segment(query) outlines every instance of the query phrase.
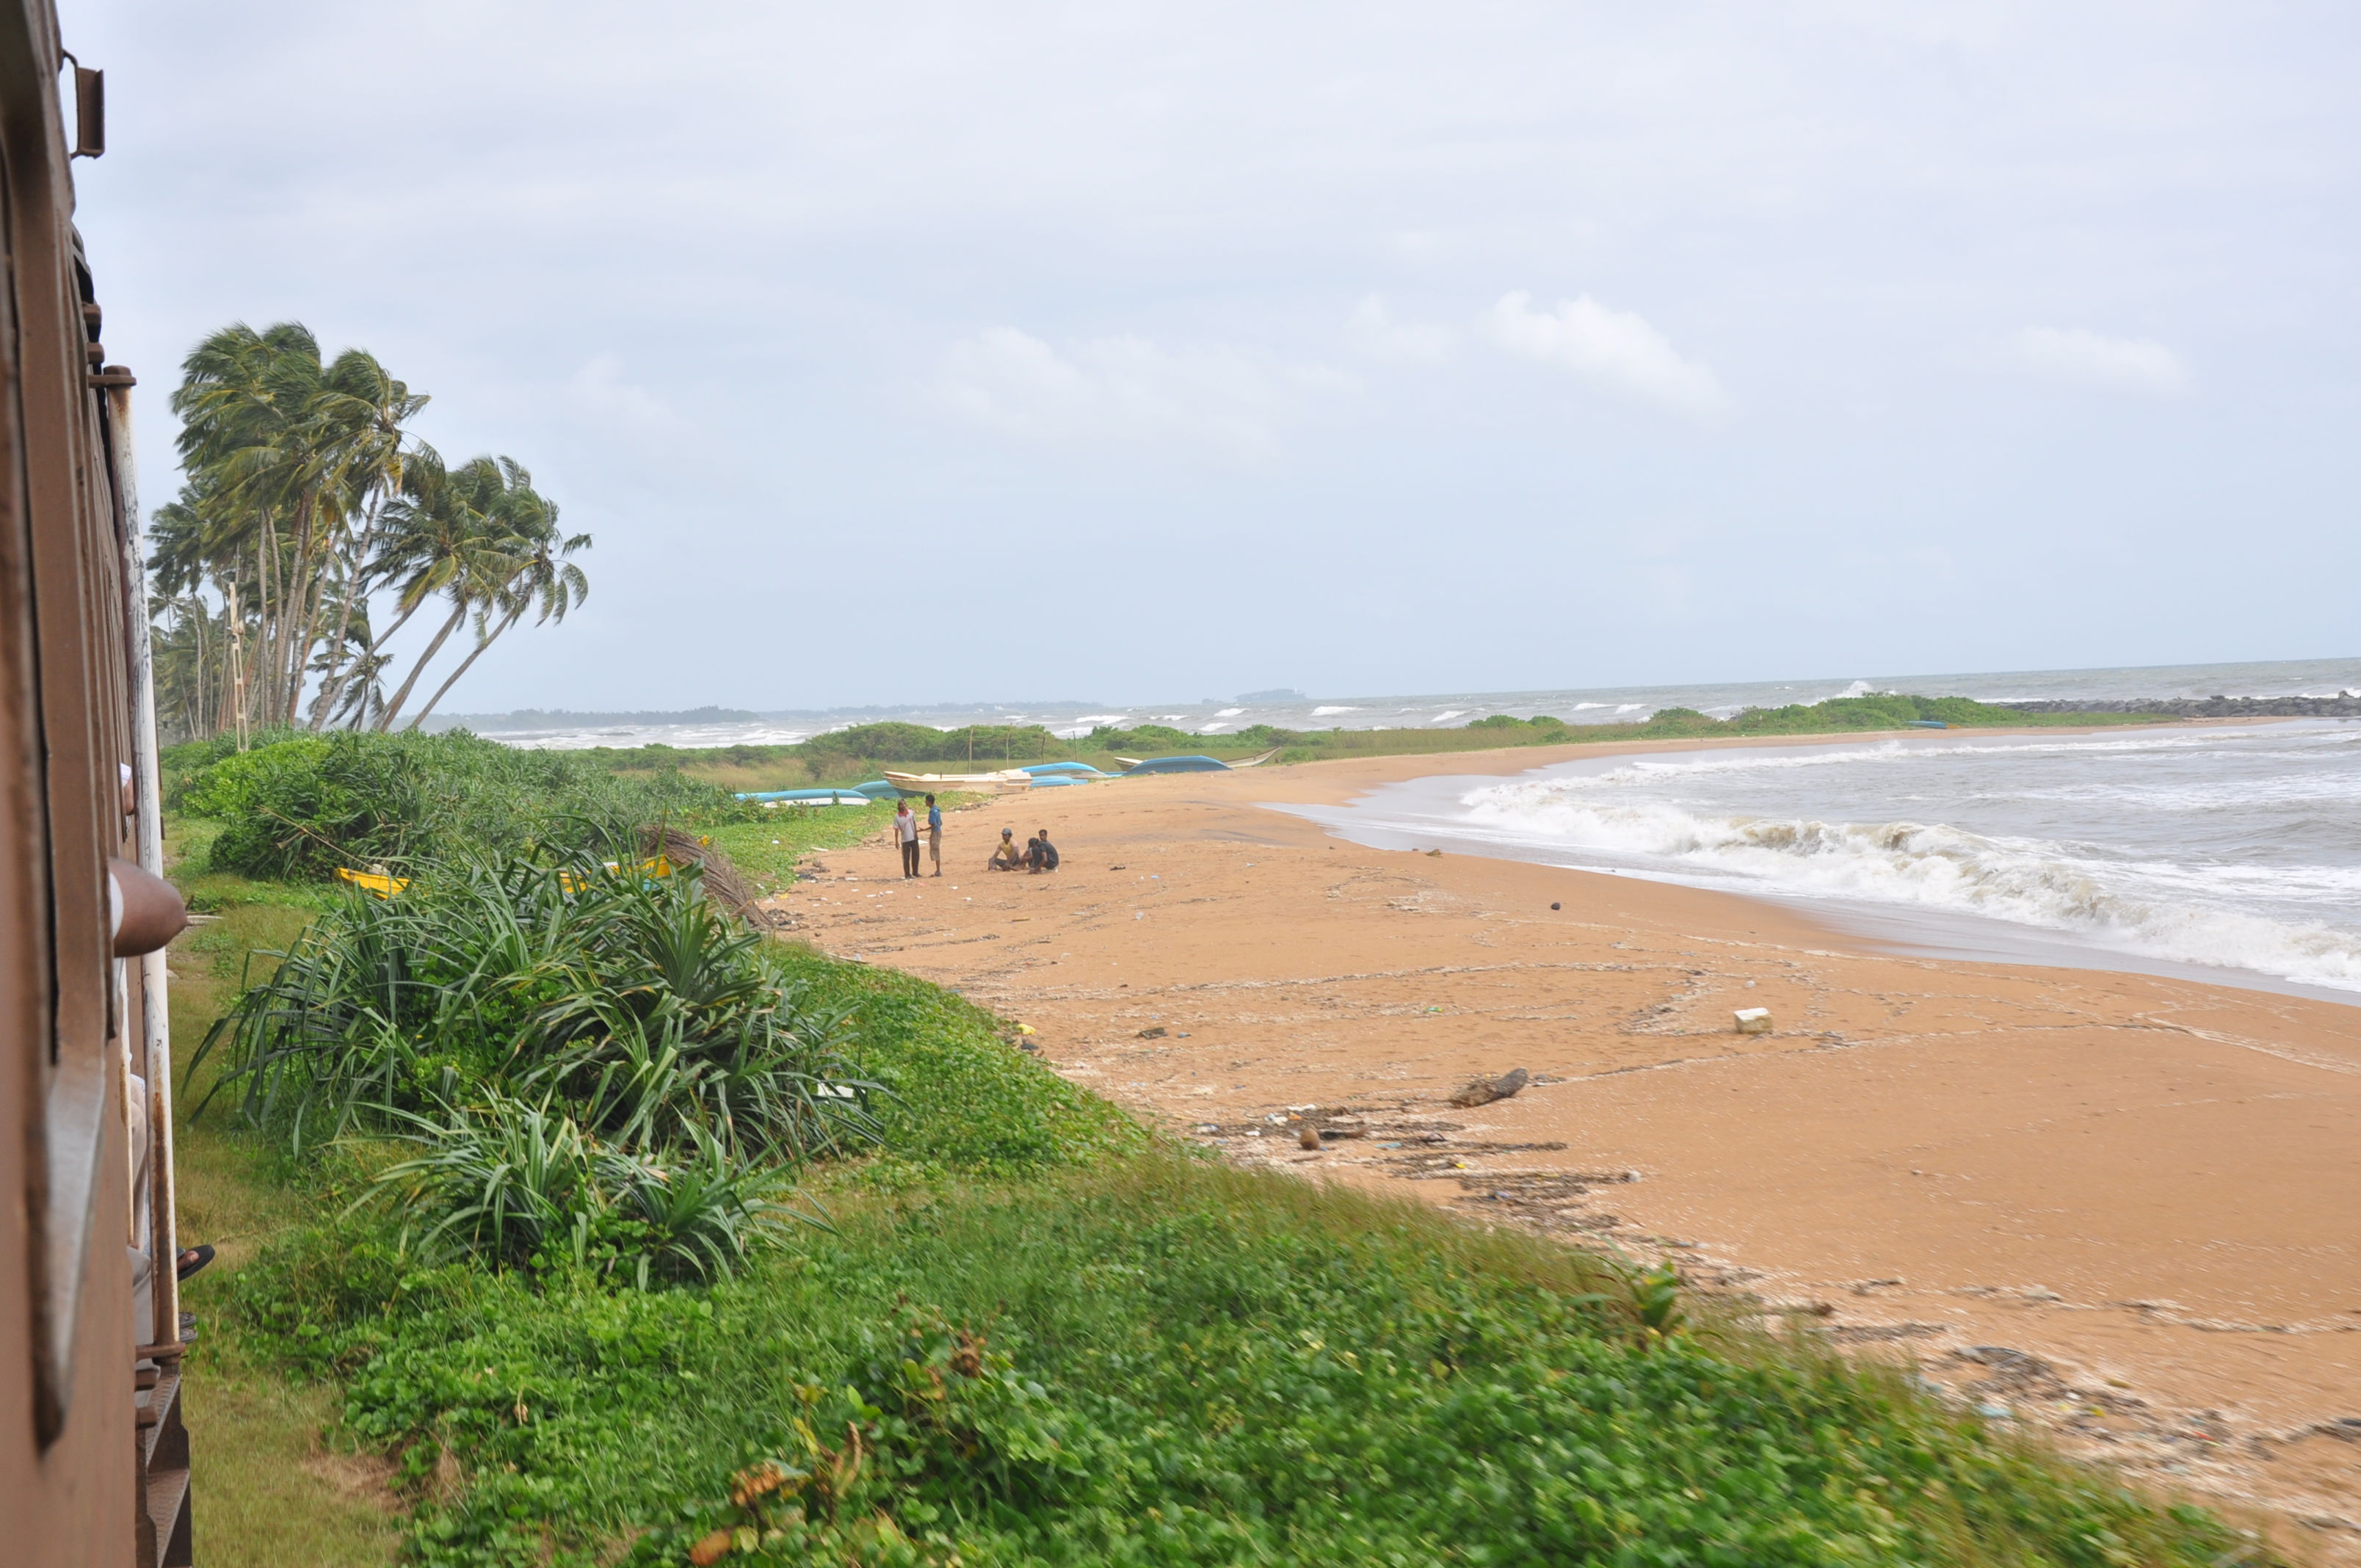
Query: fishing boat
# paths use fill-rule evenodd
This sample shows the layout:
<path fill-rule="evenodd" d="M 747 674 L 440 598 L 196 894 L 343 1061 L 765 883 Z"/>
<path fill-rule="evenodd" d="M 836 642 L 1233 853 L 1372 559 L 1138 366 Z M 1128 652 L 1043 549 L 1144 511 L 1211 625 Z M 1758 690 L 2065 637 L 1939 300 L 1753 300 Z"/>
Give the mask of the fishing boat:
<path fill-rule="evenodd" d="M 953 792 L 974 793 L 998 793 L 1027 789 L 1034 782 L 1031 774 L 1018 767 L 989 773 L 945 774 L 904 773 L 887 769 L 884 779 L 904 796 Z"/>
<path fill-rule="evenodd" d="M 860 806 L 871 804 L 873 797 L 854 785 L 841 787 L 738 793 L 736 799 L 759 802 L 768 806 Z"/>
<path fill-rule="evenodd" d="M 1249 758 L 1228 763 L 1203 754 L 1186 754 L 1147 759 L 1115 758 L 1126 770 L 1125 776 L 1216 771 L 1230 771 L 1260 765 L 1277 755 L 1277 748 Z"/>

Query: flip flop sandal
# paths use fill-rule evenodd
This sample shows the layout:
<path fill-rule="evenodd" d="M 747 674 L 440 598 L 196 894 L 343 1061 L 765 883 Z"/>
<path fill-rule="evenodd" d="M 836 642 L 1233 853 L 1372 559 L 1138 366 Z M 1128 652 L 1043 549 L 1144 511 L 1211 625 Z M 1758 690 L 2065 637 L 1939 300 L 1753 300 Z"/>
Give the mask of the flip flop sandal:
<path fill-rule="evenodd" d="M 200 1244 L 184 1250 L 176 1268 L 177 1280 L 185 1281 L 210 1264 L 216 1255 L 214 1247 L 207 1244 Z"/>

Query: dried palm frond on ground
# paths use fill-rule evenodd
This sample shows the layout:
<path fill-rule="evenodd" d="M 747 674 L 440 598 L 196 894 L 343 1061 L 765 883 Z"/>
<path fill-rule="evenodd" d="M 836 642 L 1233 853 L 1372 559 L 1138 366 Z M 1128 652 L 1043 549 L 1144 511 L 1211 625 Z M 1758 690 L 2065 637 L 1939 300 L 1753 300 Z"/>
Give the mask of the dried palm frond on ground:
<path fill-rule="evenodd" d="M 640 849 L 644 856 L 663 856 L 675 865 L 697 864 L 703 868 L 702 883 L 707 897 L 753 927 L 763 929 L 785 922 L 777 912 L 760 906 L 757 894 L 727 855 L 706 839 L 677 828 L 648 826 L 639 829 Z"/>

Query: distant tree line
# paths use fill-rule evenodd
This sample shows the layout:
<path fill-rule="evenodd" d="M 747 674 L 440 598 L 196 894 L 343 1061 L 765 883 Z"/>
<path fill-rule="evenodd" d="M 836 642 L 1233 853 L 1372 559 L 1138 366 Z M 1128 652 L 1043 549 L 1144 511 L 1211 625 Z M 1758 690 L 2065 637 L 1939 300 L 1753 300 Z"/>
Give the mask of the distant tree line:
<path fill-rule="evenodd" d="M 190 352 L 170 406 L 182 422 L 177 444 L 185 481 L 177 499 L 154 513 L 149 539 L 159 720 L 179 738 L 235 735 L 241 746 L 256 729 L 391 729 L 462 626 L 470 629 L 464 651 L 408 720 L 413 729 L 492 644 L 531 612 L 538 624 L 559 620 L 588 594 L 587 577 L 571 557 L 591 546 L 590 535 L 562 532 L 556 508 L 512 457 L 483 455 L 452 466 L 407 427 L 428 401 L 358 347 L 324 360 L 315 336 L 299 323 L 257 330 L 239 323 L 213 333 Z M 390 640 L 423 609 L 440 623 L 406 669 L 396 670 Z"/>

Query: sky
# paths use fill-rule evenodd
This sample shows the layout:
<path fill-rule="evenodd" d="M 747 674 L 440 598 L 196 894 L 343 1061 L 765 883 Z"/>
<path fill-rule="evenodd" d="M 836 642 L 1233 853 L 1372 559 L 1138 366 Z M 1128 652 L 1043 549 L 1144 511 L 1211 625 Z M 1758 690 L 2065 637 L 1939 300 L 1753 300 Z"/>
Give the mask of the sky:
<path fill-rule="evenodd" d="M 448 699 L 458 711 L 1185 698 L 1281 685 L 1341 696 L 2352 655 L 2361 356 L 2355 305 L 2361 14 L 2336 5 L 1785 0 L 1700 4 L 807 4 L 61 0 L 66 47 L 108 74 L 109 151 L 75 168 L 112 357 L 139 373 L 143 499 L 160 506 L 177 488 L 165 400 L 187 348 L 226 322 L 303 321 L 330 350 L 358 344 L 433 400 L 418 429 L 447 456 L 513 455 L 594 543 L 589 599 L 561 627 L 512 632 Z"/>

